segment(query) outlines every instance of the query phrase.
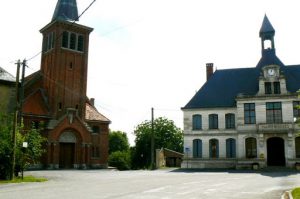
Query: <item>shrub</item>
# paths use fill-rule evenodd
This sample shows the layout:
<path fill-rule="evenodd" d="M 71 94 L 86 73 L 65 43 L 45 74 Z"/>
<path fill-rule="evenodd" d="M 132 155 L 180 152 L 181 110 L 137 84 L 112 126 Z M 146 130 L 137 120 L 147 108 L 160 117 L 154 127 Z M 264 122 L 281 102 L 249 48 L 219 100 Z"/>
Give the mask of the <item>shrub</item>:
<path fill-rule="evenodd" d="M 127 151 L 117 151 L 112 153 L 111 153 L 109 157 L 109 165 L 113 167 L 115 167 L 120 170 L 129 170 L 131 166 L 130 163 L 131 162 L 130 153 Z"/>

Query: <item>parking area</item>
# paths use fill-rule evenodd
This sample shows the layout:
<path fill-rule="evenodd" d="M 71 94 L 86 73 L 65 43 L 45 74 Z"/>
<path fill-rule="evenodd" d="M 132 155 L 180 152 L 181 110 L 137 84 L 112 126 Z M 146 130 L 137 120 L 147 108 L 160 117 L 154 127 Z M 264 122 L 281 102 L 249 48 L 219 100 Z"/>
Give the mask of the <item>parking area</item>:
<path fill-rule="evenodd" d="M 142 170 L 134 171 L 95 170 L 66 170 L 44 171 L 34 171 L 26 172 L 25 175 L 43 176 L 49 179 L 47 182 L 39 183 L 32 183 L 10 184 L 0 185 L 0 198 L 11 199 L 42 199 L 54 198 L 73 199 L 81 198 L 88 199 L 111 198 L 134 199 L 178 199 L 187 198 L 191 199 L 195 198 L 215 199 L 228 198 L 232 199 L 237 198 L 242 199 L 269 199 L 280 198 L 283 192 L 296 186 L 300 186 L 300 174 L 292 171 L 276 172 L 216 171 L 187 171 L 183 170 L 165 169 L 167 170 L 146 171 Z"/>

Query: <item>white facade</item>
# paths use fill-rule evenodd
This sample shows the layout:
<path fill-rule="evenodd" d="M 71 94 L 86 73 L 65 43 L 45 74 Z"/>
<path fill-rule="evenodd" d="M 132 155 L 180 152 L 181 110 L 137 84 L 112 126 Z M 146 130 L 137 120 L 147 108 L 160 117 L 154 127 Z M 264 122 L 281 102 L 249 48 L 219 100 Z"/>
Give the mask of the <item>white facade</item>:
<path fill-rule="evenodd" d="M 238 95 L 235 100 L 236 102 L 236 107 L 224 108 L 211 108 L 183 109 L 184 119 L 184 141 L 185 157 L 181 167 L 186 168 L 250 168 L 257 164 L 261 168 L 268 166 L 279 166 L 294 167 L 296 162 L 300 162 L 299 154 L 296 154 L 296 147 L 299 152 L 299 140 L 296 145 L 296 137 L 299 136 L 299 127 L 295 122 L 294 107 L 293 103 L 299 101 L 297 93 L 289 93 L 287 90 L 285 76 L 280 73 L 280 67 L 275 65 L 271 65 L 263 68 L 259 80 L 259 89 L 257 94 L 250 96 Z M 253 124 L 247 124 L 245 117 L 247 117 L 245 104 L 254 104 L 254 114 L 255 118 Z M 218 118 L 218 125 L 216 129 L 209 128 L 209 114 L 217 114 Z M 271 94 L 266 93 L 266 82 L 271 82 L 272 86 L 275 82 L 279 82 L 280 93 L 274 93 L 274 87 L 271 87 Z M 234 114 L 234 128 L 226 128 L 226 114 Z M 233 148 L 234 153 L 228 158 L 228 144 L 226 140 L 232 138 L 235 143 Z M 193 120 L 193 115 L 201 115 L 200 129 L 192 129 L 196 127 Z M 216 150 L 210 142 L 213 139 L 217 140 L 217 155 L 210 154 L 210 151 Z M 246 138 L 254 138 L 257 143 L 246 145 Z M 267 107 L 274 104 L 279 106 L 276 110 L 267 110 Z M 268 73 L 269 68 L 275 70 L 276 74 Z M 200 140 L 201 144 L 195 145 L 195 140 Z M 249 155 L 249 151 L 252 151 L 252 155 Z"/>

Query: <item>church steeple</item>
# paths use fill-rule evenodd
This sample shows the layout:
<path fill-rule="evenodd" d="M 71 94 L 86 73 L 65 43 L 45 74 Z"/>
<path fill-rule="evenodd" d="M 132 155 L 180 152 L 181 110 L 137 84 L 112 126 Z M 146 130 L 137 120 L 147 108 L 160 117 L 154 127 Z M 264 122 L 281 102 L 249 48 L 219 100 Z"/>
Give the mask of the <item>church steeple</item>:
<path fill-rule="evenodd" d="M 52 21 L 58 20 L 69 21 L 78 21 L 78 12 L 76 0 L 58 0 L 52 19 Z"/>
<path fill-rule="evenodd" d="M 267 48 L 275 49 L 274 39 L 275 31 L 275 30 L 269 20 L 267 16 L 268 15 L 265 15 L 263 21 L 261 28 L 260 27 L 259 35 L 261 39 L 262 51 L 266 50 L 267 46 L 265 45 L 265 41 L 269 41 L 271 42 L 271 46 Z"/>

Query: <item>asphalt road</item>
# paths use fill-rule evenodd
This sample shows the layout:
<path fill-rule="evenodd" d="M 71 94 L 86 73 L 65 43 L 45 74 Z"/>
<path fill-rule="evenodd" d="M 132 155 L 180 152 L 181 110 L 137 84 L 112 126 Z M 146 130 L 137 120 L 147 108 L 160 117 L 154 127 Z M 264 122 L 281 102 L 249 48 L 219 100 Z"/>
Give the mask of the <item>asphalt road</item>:
<path fill-rule="evenodd" d="M 55 171 L 37 171 L 25 172 L 25 175 L 30 175 L 47 177 L 50 181 L 39 183 L 32 183 L 10 184 L 0 185 L 0 199 L 50 199 L 54 198 L 63 199 L 109 199 L 113 198 L 132 199 L 196 199 L 202 198 L 209 199 L 233 199 L 237 198 L 242 199 L 279 199 L 284 191 L 288 190 L 296 186 L 300 186 L 300 173 L 292 172 L 274 172 L 216 171 L 215 172 L 170 170 L 142 171 L 123 171 L 101 170 L 59 170 Z"/>

